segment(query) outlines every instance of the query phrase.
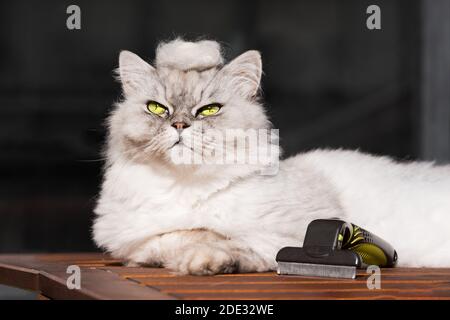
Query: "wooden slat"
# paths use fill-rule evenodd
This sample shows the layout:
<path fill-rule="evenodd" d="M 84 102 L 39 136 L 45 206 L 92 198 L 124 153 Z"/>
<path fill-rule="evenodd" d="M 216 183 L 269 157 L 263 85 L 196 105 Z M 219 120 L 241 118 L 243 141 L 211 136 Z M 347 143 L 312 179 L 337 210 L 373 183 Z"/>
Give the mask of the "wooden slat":
<path fill-rule="evenodd" d="M 417 269 L 398 268 L 394 269 L 383 269 L 381 277 L 382 288 L 378 290 L 369 290 L 366 283 L 369 275 L 359 270 L 357 280 L 343 279 L 324 279 L 309 277 L 287 276 L 279 276 L 274 273 L 267 273 L 220 275 L 211 277 L 179 276 L 156 269 L 149 272 L 142 270 L 133 273 L 129 270 L 121 270 L 122 276 L 152 287 L 181 299 L 450 299 L 450 269 Z"/>
<path fill-rule="evenodd" d="M 124 267 L 119 261 L 102 254 L 82 254 L 26 255 L 0 255 L 0 283 L 2 283 L 40 292 L 43 296 L 54 299 L 226 299 L 401 299 L 450 299 L 450 269 L 406 268 L 382 269 L 381 278 L 381 289 L 368 290 L 366 282 L 369 276 L 362 270 L 358 271 L 357 279 L 335 279 L 293 276 L 278 276 L 273 272 L 208 276 L 181 276 L 164 268 Z M 82 271 L 82 290 L 69 290 L 66 286 L 66 267 L 73 264 L 80 266 Z"/>
<path fill-rule="evenodd" d="M 160 276 L 156 274 L 147 275 L 143 274 L 134 275 L 134 280 L 157 289 L 168 294 L 176 296 L 181 299 L 328 299 L 433 299 L 450 298 L 450 270 L 432 269 L 418 270 L 400 269 L 382 269 L 381 284 L 382 288 L 378 290 L 371 290 L 367 288 L 367 274 L 360 272 L 356 280 L 340 279 L 322 279 L 310 277 L 286 276 L 278 276 L 273 273 L 254 274 L 224 275 L 209 277 L 202 277 L 186 276 L 178 277 L 171 275 Z"/>
<path fill-rule="evenodd" d="M 13 286 L 22 289 L 34 291 L 38 291 L 38 276 L 39 272 L 37 270 L 29 269 L 4 263 L 0 263 L 0 282 L 5 285 Z"/>
<path fill-rule="evenodd" d="M 275 282 L 266 284 L 252 283 L 213 283 L 198 285 L 194 285 L 189 283 L 175 284 L 151 284 L 162 291 L 167 292 L 202 292 L 225 291 L 263 291 L 267 292 L 271 291 L 276 292 L 319 291 L 326 291 L 331 289 L 339 291 L 354 291 L 356 292 L 369 290 L 365 284 L 359 283 L 350 283 L 339 285 L 331 285 L 327 283 L 299 283 L 295 282 L 279 283 Z M 398 290 L 423 290 L 427 291 L 432 290 L 450 290 L 450 285 L 449 281 L 431 282 L 433 283 L 428 282 L 418 282 L 388 283 L 382 282 L 382 288 L 378 291 L 389 290 L 387 291 Z"/>
<path fill-rule="evenodd" d="M 172 297 L 149 287 L 143 286 L 135 282 L 127 280 L 112 272 L 94 267 L 81 267 L 81 290 L 71 290 L 67 288 L 66 282 L 69 275 L 66 272 L 68 266 L 79 263 L 92 264 L 95 260 L 95 264 L 100 264 L 103 268 L 109 264 L 116 265 L 117 261 L 103 255 L 95 254 L 50 254 L 48 255 L 0 255 L 0 283 L 20 287 L 27 290 L 38 291 L 42 294 L 52 299 L 169 299 L 174 299 Z"/>
<path fill-rule="evenodd" d="M 387 293 L 371 292 L 359 293 L 361 292 L 336 292 L 331 290 L 326 292 L 306 292 L 284 293 L 247 292 L 228 292 L 206 293 L 201 294 L 197 293 L 187 293 L 180 295 L 176 295 L 179 299 L 198 300 L 281 300 L 377 300 L 383 300 L 387 299 L 392 300 L 448 300 L 448 297 L 442 296 L 441 293 L 436 293 L 436 295 L 430 296 L 422 292 L 412 293 L 407 293 L 400 291 Z M 443 294 L 448 294 L 448 292 L 444 292 Z"/>
<path fill-rule="evenodd" d="M 195 279 L 182 277 L 178 278 L 164 277 L 147 279 L 149 278 L 127 278 L 146 285 L 169 285 L 174 284 L 181 285 L 185 284 L 201 286 L 211 284 L 234 284 L 232 283 L 251 285 L 274 284 L 300 285 L 317 284 L 332 285 L 361 284 L 366 284 L 365 280 L 362 282 L 354 280 L 336 282 L 336 281 L 329 280 L 301 278 L 285 279 L 279 279 L 275 276 L 272 278 L 263 277 L 265 278 L 242 279 L 230 278 L 226 281 L 222 281 L 216 278 Z M 441 276 L 434 279 L 429 278 L 425 279 L 416 278 L 406 279 L 398 277 L 397 279 L 392 279 L 388 277 L 382 277 L 382 282 L 385 284 L 396 284 L 409 283 L 413 284 L 428 283 L 448 283 L 448 280 L 443 280 Z"/>

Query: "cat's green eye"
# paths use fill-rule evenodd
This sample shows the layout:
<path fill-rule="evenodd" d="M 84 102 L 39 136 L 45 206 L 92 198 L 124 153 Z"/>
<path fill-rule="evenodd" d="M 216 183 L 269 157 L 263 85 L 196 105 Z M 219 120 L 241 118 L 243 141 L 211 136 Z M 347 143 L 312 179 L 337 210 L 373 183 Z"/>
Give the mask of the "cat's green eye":
<path fill-rule="evenodd" d="M 149 101 L 147 104 L 147 110 L 152 113 L 161 116 L 163 116 L 168 110 L 166 107 L 159 103 L 154 101 Z"/>
<path fill-rule="evenodd" d="M 211 104 L 200 108 L 200 109 L 197 110 L 197 116 L 199 115 L 206 116 L 210 116 L 215 114 L 220 110 L 222 106 L 219 104 Z"/>

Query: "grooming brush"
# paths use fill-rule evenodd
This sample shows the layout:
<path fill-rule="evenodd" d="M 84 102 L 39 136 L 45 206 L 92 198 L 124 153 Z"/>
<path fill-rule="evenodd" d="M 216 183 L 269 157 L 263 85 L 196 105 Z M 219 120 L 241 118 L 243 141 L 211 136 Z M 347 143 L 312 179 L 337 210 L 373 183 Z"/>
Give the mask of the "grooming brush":
<path fill-rule="evenodd" d="M 376 265 L 380 267 L 395 267 L 398 257 L 396 252 L 391 245 L 381 238 L 358 226 L 338 219 L 318 219 L 311 222 L 308 226 L 303 245 L 303 247 L 284 247 L 278 253 L 276 259 L 278 263 L 278 274 L 283 275 L 297 275 L 354 279 L 356 276 L 356 270 L 360 268 L 366 268 L 370 265 Z"/>

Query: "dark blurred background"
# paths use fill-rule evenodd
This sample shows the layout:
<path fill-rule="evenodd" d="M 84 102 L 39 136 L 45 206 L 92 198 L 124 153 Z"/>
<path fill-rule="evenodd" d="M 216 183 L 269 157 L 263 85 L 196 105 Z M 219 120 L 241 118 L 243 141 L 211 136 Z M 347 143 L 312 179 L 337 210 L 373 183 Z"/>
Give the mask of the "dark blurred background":
<path fill-rule="evenodd" d="M 180 35 L 192 40 L 200 37 L 221 40 L 230 59 L 248 48 L 262 51 L 264 65 L 263 92 L 275 127 L 280 129 L 281 143 L 287 155 L 319 147 L 335 147 L 356 148 L 377 154 L 386 154 L 402 160 L 431 159 L 443 162 L 450 160 L 450 1 L 441 0 L 419 1 L 408 0 L 368 1 L 361 0 L 281 1 L 234 0 L 222 1 L 86 1 L 19 1 L 1 1 L 0 11 L 0 252 L 42 252 L 95 250 L 90 234 L 92 211 L 99 188 L 102 163 L 99 153 L 105 133 L 102 123 L 112 103 L 120 97 L 120 85 L 113 80 L 112 70 L 117 67 L 119 50 L 128 49 L 151 61 L 157 42 Z M 76 3 L 81 9 L 81 30 L 67 30 L 66 25 L 66 7 Z M 371 3 L 381 7 L 381 30 L 367 30 L 366 25 L 366 9 Z"/>

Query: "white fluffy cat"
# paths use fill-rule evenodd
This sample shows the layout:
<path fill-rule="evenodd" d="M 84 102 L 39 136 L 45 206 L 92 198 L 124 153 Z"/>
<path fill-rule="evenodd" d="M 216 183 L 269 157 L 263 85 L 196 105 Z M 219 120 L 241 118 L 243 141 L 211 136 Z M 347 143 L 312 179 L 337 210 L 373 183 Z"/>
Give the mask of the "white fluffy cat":
<path fill-rule="evenodd" d="M 108 120 L 109 134 L 106 152 L 107 160 L 103 185 L 97 206 L 93 233 L 96 243 L 114 256 L 132 264 L 162 265 L 180 272 L 200 275 L 230 272 L 268 271 L 276 268 L 275 255 L 283 246 L 301 246 L 308 222 L 318 218 L 338 217 L 361 226 L 390 242 L 399 253 L 399 266 L 450 267 L 450 166 L 435 166 L 431 163 L 398 163 L 386 157 L 377 157 L 354 151 L 332 150 L 316 150 L 280 161 L 278 174 L 260 175 L 262 164 L 175 164 L 170 154 L 173 150 L 201 154 L 205 146 L 192 144 L 193 138 L 211 129 L 222 131 L 232 128 L 245 129 L 268 129 L 271 125 L 257 96 L 262 70 L 260 54 L 256 51 L 248 51 L 224 66 L 219 44 L 212 41 L 188 42 L 178 39 L 158 46 L 154 67 L 130 52 L 124 51 L 120 54 L 119 72 L 125 99 L 116 105 Z M 194 124 L 202 124 L 200 132 Z"/>

